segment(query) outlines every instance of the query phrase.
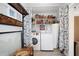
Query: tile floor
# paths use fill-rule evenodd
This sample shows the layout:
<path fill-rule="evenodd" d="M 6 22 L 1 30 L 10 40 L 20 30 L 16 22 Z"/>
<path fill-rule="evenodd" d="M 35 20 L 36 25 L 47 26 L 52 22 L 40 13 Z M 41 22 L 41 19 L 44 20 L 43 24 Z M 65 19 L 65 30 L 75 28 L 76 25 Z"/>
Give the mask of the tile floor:
<path fill-rule="evenodd" d="M 34 51 L 34 56 L 65 56 L 61 53 L 60 52 L 57 48 L 56 50 L 50 51 L 36 51 L 38 50 Z"/>

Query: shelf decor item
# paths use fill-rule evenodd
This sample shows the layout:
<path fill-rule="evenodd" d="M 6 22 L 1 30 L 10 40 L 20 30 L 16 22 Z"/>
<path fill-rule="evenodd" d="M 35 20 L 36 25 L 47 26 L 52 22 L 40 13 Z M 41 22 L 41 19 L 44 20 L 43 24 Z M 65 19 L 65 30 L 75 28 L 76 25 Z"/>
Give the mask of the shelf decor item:
<path fill-rule="evenodd" d="M 35 24 L 35 20 L 36 19 L 32 18 L 32 24 Z"/>
<path fill-rule="evenodd" d="M 40 20 L 36 20 L 36 24 L 41 24 Z"/>
<path fill-rule="evenodd" d="M 37 14 L 34 16 L 33 17 L 35 20 L 36 24 L 53 24 L 56 19 L 56 17 L 52 15 L 46 15 L 48 16 L 44 15 L 41 15 Z"/>
<path fill-rule="evenodd" d="M 55 17 L 51 15 L 48 15 L 47 17 L 49 25 L 50 24 L 52 24 L 55 19 Z"/>
<path fill-rule="evenodd" d="M 36 20 L 37 19 L 41 16 L 37 14 L 35 16 Z"/>

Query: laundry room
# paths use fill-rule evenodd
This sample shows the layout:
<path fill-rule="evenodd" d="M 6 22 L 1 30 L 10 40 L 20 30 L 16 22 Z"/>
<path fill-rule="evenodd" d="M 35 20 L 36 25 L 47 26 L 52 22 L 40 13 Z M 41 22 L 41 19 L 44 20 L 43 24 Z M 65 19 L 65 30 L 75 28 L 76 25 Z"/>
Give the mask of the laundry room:
<path fill-rule="evenodd" d="M 32 37 L 35 37 L 37 39 L 37 42 L 38 44 L 37 44 L 37 47 L 35 47 L 38 50 L 40 49 L 40 50 L 53 50 L 53 48 L 52 47 L 57 48 L 56 46 L 58 45 L 56 44 L 58 40 L 57 39 L 58 39 L 58 35 L 57 35 L 58 34 L 58 30 L 59 30 L 58 21 L 56 20 L 56 17 L 52 15 L 39 15 L 39 14 L 33 15 L 33 18 L 32 18 Z M 56 43 L 53 45 L 53 43 Z M 53 39 L 54 39 L 54 42 Z M 54 30 L 54 29 L 56 29 Z M 55 32 L 57 32 L 55 33 Z M 57 40 L 55 41 L 55 40 Z M 39 47 L 37 48 L 37 47 Z M 38 48 L 40 48 L 38 49 Z M 56 27 L 55 26 L 56 26 Z M 55 31 L 56 30 L 56 31 Z M 50 44 L 49 44 L 50 43 Z"/>
<path fill-rule="evenodd" d="M 53 51 L 58 52 L 59 55 L 64 55 L 60 52 L 63 52 L 64 54 L 64 45 L 63 45 L 64 43 L 62 35 L 64 33 L 62 33 L 64 26 L 63 28 L 64 24 L 61 22 L 66 22 L 68 21 L 63 21 L 63 18 L 66 19 L 68 18 L 63 16 L 67 15 L 68 17 L 67 13 L 68 15 L 68 11 L 67 7 L 68 8 L 67 4 L 47 4 L 39 3 L 33 4 L 35 3 L 30 4 L 32 3 L 28 3 L 26 4 L 22 4 L 25 8 L 26 6 L 26 9 L 29 13 L 30 14 L 26 16 L 24 20 L 24 26 L 25 24 L 24 29 L 24 38 L 25 46 L 33 46 L 35 56 L 36 55 L 43 55 L 41 54 L 46 55 L 54 55 L 49 53 L 52 53 L 49 51 Z M 44 51 L 48 51 L 48 53 L 46 52 Z M 65 52 L 66 53 L 69 53 L 67 52 L 69 51 Z"/>

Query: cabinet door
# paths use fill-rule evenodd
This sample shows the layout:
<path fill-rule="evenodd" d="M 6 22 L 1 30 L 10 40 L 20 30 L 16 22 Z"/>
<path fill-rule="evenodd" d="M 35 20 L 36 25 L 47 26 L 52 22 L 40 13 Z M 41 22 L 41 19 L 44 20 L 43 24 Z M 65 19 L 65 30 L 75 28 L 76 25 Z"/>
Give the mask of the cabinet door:
<path fill-rule="evenodd" d="M 79 16 L 75 16 L 74 19 L 74 38 L 76 42 L 78 40 L 79 42 Z"/>
<path fill-rule="evenodd" d="M 16 14 L 17 18 L 16 16 L 17 20 L 22 21 L 22 14 L 20 14 L 17 10 L 17 16 Z"/>
<path fill-rule="evenodd" d="M 16 10 L 9 6 L 9 16 L 13 18 L 17 19 L 16 16 L 17 13 Z"/>
<path fill-rule="evenodd" d="M 79 42 L 79 16 L 75 16 L 74 19 L 74 41 Z M 77 43 L 76 46 L 76 50 L 75 53 L 76 51 L 76 56 L 79 56 L 79 43 Z"/>

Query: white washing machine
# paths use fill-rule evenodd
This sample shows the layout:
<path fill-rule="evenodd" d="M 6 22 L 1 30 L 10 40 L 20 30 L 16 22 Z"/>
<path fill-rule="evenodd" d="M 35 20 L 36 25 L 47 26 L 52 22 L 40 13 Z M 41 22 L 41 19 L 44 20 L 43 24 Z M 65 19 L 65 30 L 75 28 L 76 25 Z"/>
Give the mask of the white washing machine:
<path fill-rule="evenodd" d="M 32 35 L 32 41 L 33 49 L 36 50 L 40 50 L 40 34 L 39 32 L 36 36 L 36 32 L 35 35 L 33 32 Z M 36 43 L 34 45 L 33 40 L 33 38 Z"/>

